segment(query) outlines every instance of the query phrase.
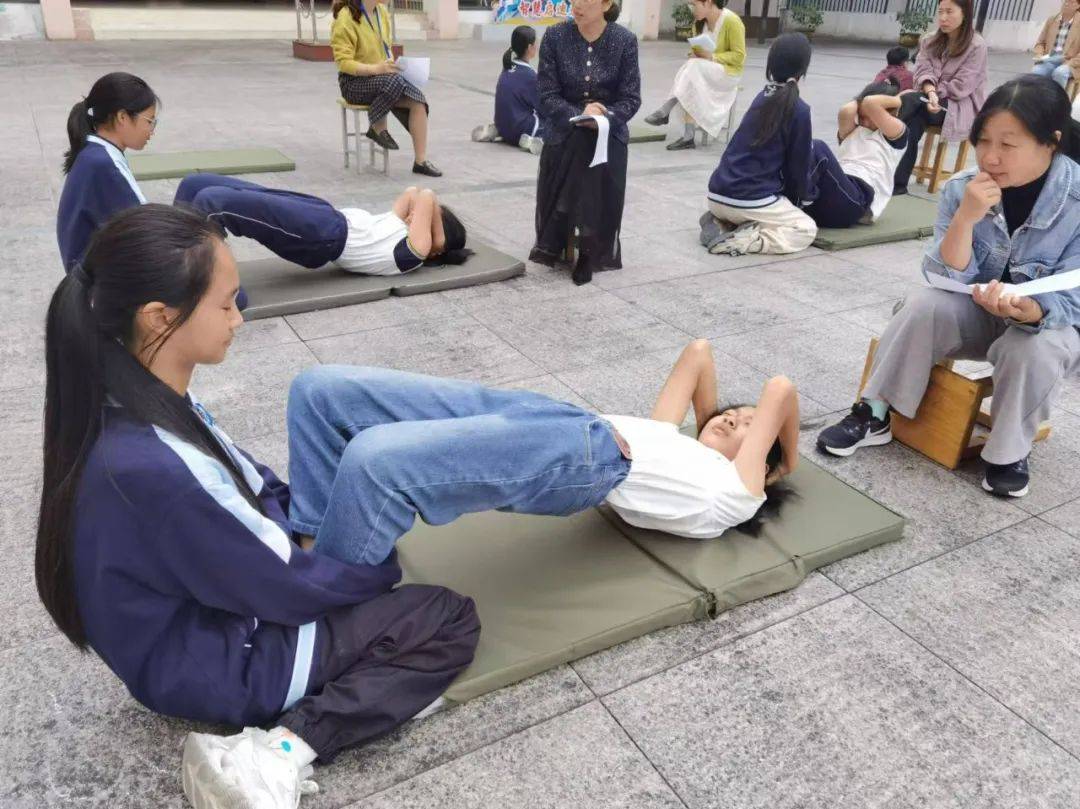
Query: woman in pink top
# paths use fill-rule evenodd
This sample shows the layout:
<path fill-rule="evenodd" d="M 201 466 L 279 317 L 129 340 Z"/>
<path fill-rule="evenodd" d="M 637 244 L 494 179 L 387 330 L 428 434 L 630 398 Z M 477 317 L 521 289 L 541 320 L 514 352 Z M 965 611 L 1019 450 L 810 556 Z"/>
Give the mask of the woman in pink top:
<path fill-rule="evenodd" d="M 896 171 L 894 179 L 894 194 L 906 193 L 910 175 L 915 163 L 921 138 L 927 126 L 940 126 L 942 137 L 947 141 L 954 142 L 966 139 L 976 115 L 987 97 L 988 75 L 986 42 L 974 29 L 973 0 L 940 0 L 937 11 L 938 30 L 922 40 L 913 75 L 916 92 L 906 95 L 902 117 L 908 125 L 908 148 Z"/>

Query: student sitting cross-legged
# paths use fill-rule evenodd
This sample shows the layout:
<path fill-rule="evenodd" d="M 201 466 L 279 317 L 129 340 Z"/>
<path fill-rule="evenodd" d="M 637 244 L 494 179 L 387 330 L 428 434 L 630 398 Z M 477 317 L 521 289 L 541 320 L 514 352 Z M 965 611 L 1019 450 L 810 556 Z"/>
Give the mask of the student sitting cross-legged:
<path fill-rule="evenodd" d="M 216 221 L 232 235 L 254 239 L 284 259 L 312 269 L 331 263 L 349 272 L 371 275 L 396 275 L 414 270 L 426 263 L 462 264 L 472 252 L 465 247 L 468 232 L 449 207 L 442 205 L 432 190 L 408 187 L 387 212 L 374 214 L 359 208 L 338 208 L 318 197 L 285 190 L 273 189 L 237 178 L 212 174 L 193 174 L 184 179 L 177 190 L 175 202 L 196 208 Z"/>
<path fill-rule="evenodd" d="M 830 454 L 846 456 L 863 447 L 885 444 L 891 440 L 890 409 L 914 419 L 927 387 L 933 365 L 946 358 L 989 360 L 993 365 L 992 429 L 981 455 L 986 468 L 982 487 L 994 494 L 1018 497 L 1028 493 L 1028 458 L 1039 424 L 1048 417 L 1064 378 L 1080 371 L 1080 288 L 1022 296 L 1003 289 L 1002 282 L 1017 284 L 1080 268 L 1080 166 L 1073 159 L 1080 154 L 1080 126 L 1070 120 L 1070 103 L 1063 89 L 1048 78 L 1028 76 L 1010 81 L 993 91 L 970 130 L 979 168 L 959 174 L 946 183 L 939 206 L 934 241 L 923 262 L 923 273 L 943 274 L 975 286 L 971 295 L 929 287 L 910 294 L 883 333 L 863 396 L 843 420 L 820 433 L 817 447 Z"/>

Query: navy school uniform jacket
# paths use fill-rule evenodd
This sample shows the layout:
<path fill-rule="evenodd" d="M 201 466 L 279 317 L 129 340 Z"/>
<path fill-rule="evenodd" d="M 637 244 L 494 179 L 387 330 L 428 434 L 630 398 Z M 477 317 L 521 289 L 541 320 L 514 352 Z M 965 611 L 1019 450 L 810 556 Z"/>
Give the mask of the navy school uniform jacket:
<path fill-rule="evenodd" d="M 765 207 L 784 196 L 797 206 L 807 205 L 817 198 L 817 189 L 810 176 L 812 142 L 811 109 L 801 98 L 797 99 L 792 115 L 767 143 L 753 146 L 757 133 L 756 122 L 761 108 L 768 98 L 763 90 L 754 99 L 731 139 L 709 181 L 709 199 L 720 203 L 743 208 Z"/>
<path fill-rule="evenodd" d="M 361 603 L 390 590 L 401 577 L 395 554 L 380 566 L 354 566 L 304 551 L 292 542 L 287 517 L 289 498 L 288 486 L 237 448 L 219 428 L 210 427 L 233 455 L 266 511 L 264 517 L 243 498 L 222 463 L 164 430 L 128 419 L 120 407 L 104 407 L 101 432 L 90 453 L 79 485 L 74 524 L 74 571 L 79 608 L 91 646 L 143 705 L 162 714 L 239 726 L 267 723 L 307 693 L 312 663 L 327 636 L 322 616 L 336 608 Z"/>
<path fill-rule="evenodd" d="M 91 135 L 77 156 L 63 186 L 57 218 L 57 237 L 65 271 L 69 273 L 75 263 L 81 260 L 95 231 L 117 212 L 146 202 L 122 151 L 104 139 Z"/>
<path fill-rule="evenodd" d="M 499 134 L 506 142 L 516 145 L 523 134 L 535 135 L 539 129 L 539 97 L 536 71 L 527 63 L 514 60 L 510 70 L 504 70 L 498 80 L 496 88 L 494 123 Z"/>

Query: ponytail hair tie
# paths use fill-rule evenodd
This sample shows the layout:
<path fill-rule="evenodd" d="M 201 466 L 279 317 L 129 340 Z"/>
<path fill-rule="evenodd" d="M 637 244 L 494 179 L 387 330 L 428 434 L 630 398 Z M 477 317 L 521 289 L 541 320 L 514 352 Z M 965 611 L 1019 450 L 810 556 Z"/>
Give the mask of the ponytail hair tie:
<path fill-rule="evenodd" d="M 94 114 L 94 112 L 93 107 L 88 107 L 86 111 L 88 117 L 93 118 Z"/>

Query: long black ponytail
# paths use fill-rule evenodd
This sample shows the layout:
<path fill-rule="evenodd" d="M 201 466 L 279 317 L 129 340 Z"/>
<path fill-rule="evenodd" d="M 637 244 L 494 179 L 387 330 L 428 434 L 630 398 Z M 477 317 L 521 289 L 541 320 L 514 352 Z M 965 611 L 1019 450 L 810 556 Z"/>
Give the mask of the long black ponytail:
<path fill-rule="evenodd" d="M 1028 74 L 1006 82 L 994 90 L 983 105 L 973 122 L 969 138 L 972 145 L 976 147 L 983 128 L 991 116 L 1006 110 L 1016 117 L 1040 144 L 1056 146 L 1056 151 L 1080 163 L 1080 124 L 1072 117 L 1071 103 L 1065 89 L 1048 77 Z M 1059 141 L 1056 132 L 1061 132 Z"/>
<path fill-rule="evenodd" d="M 756 131 L 752 145 L 758 147 L 768 143 L 784 125 L 792 115 L 799 96 L 798 80 L 806 75 L 811 57 L 811 44 L 803 33 L 788 33 L 780 36 L 773 43 L 768 53 L 766 71 L 768 83 L 765 90 L 767 99 L 758 110 L 755 121 Z"/>
<path fill-rule="evenodd" d="M 69 173 L 79 153 L 85 145 L 87 137 L 95 132 L 99 126 L 113 122 L 118 112 L 125 111 L 132 117 L 161 102 L 143 79 L 128 73 L 114 72 L 101 77 L 94 84 L 86 98 L 76 103 L 70 111 L 67 126 L 70 148 L 64 155 L 63 174 Z"/>
<path fill-rule="evenodd" d="M 536 42 L 536 32 L 533 27 L 526 25 L 519 25 L 512 32 L 509 48 L 504 53 L 502 59 L 503 70 L 508 71 L 513 68 L 513 58 L 524 59 L 527 49 Z"/>
<path fill-rule="evenodd" d="M 132 352 L 136 313 L 148 302 L 162 302 L 180 312 L 168 330 L 147 348 L 151 357 L 190 316 L 211 283 L 216 243 L 225 236 L 220 227 L 197 212 L 171 206 L 153 204 L 134 207 L 118 214 L 94 235 L 83 262 L 62 280 L 51 298 L 46 325 L 46 384 L 44 418 L 43 485 L 36 543 L 36 581 L 40 599 L 58 627 L 77 647 L 86 648 L 87 639 L 76 601 L 73 568 L 74 512 L 81 475 L 88 456 L 100 433 L 105 403 L 118 405 L 127 418 L 161 427 L 221 462 L 229 471 L 239 491 L 259 512 L 264 510 L 233 459 L 190 406 L 190 402 L 152 374 Z"/>

